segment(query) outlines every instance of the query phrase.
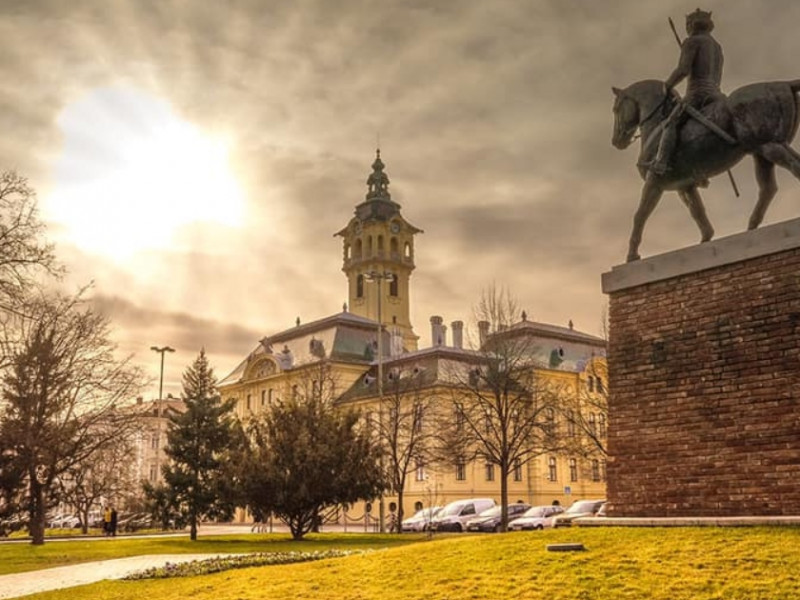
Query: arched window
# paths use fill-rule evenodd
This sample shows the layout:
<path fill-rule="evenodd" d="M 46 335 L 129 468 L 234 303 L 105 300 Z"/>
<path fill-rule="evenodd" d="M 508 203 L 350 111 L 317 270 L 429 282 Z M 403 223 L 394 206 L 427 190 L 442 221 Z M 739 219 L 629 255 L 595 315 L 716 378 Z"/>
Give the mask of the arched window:
<path fill-rule="evenodd" d="M 570 477 L 570 482 L 578 482 L 578 475 L 577 460 L 574 458 L 569 459 Z"/>
<path fill-rule="evenodd" d="M 358 274 L 356 282 L 356 298 L 364 298 L 364 278 L 363 274 Z"/>
<path fill-rule="evenodd" d="M 344 249 L 344 257 L 347 261 L 351 259 L 351 248 L 350 244 L 345 244 Z"/>
<path fill-rule="evenodd" d="M 377 238 L 377 250 L 379 254 L 382 254 L 384 250 L 384 238 L 381 234 Z"/>
<path fill-rule="evenodd" d="M 397 238 L 393 237 L 392 237 L 390 241 L 390 251 L 393 255 L 397 255 L 399 252 L 399 244 Z"/>
<path fill-rule="evenodd" d="M 370 257 L 373 255 L 373 240 L 372 236 L 368 236 L 367 241 L 367 256 Z"/>
<path fill-rule="evenodd" d="M 592 463 L 592 480 L 596 482 L 601 481 L 600 467 L 599 460 L 593 458 Z"/>
<path fill-rule="evenodd" d="M 553 482 L 557 480 L 557 466 L 556 457 L 552 456 L 548 458 L 548 480 Z"/>
<path fill-rule="evenodd" d="M 397 276 L 395 276 L 390 280 L 389 287 L 390 296 L 395 297 L 399 296 L 399 285 Z"/>
<path fill-rule="evenodd" d="M 407 258 L 411 258 L 411 244 L 407 241 L 404 246 L 404 257 Z"/>
<path fill-rule="evenodd" d="M 361 259 L 363 255 L 363 243 L 361 239 L 360 238 L 355 241 L 354 256 L 357 259 Z"/>

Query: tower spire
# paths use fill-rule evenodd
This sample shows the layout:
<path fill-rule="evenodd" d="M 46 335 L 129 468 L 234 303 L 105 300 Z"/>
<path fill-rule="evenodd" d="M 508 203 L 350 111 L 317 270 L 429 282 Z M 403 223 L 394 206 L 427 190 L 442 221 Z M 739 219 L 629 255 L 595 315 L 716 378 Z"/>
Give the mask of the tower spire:
<path fill-rule="evenodd" d="M 380 199 L 390 200 L 391 196 L 388 190 L 389 179 L 384 170 L 385 166 L 380 157 L 380 148 L 376 148 L 376 158 L 372 165 L 373 172 L 369 176 L 367 180 L 368 191 L 366 195 L 367 200 Z"/>

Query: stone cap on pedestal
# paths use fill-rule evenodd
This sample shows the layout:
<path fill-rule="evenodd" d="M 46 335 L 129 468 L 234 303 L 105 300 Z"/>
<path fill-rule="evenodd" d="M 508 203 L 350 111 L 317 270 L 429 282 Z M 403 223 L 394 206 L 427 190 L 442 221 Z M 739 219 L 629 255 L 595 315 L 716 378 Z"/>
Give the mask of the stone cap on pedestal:
<path fill-rule="evenodd" d="M 607 294 L 724 265 L 731 264 L 800 247 L 800 218 L 749 231 L 613 267 L 611 271 L 602 274 L 602 291 Z"/>

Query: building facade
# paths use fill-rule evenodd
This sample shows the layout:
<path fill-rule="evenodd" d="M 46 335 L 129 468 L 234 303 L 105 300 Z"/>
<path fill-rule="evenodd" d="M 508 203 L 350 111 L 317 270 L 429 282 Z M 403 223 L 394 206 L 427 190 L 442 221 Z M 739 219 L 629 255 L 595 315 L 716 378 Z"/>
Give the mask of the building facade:
<path fill-rule="evenodd" d="M 415 268 L 414 237 L 422 232 L 402 216 L 400 205 L 391 200 L 388 178 L 379 151 L 367 181 L 368 192 L 345 228 L 335 233 L 343 241 L 343 271 L 347 277 L 349 302 L 340 313 L 265 337 L 218 386 L 223 399 L 235 399 L 237 416 L 244 420 L 267 409 L 276 399 L 313 393 L 328 380 L 330 397 L 338 406 L 360 410 L 365 428 L 370 426 L 384 447 L 390 442 L 386 427 L 389 417 L 417 414 L 407 441 L 413 438 L 414 428 L 427 442 L 409 449 L 402 511 L 409 516 L 415 509 L 471 497 L 491 497 L 500 502 L 500 473 L 497 465 L 471 450 L 459 456 L 433 449 L 446 423 L 453 424 L 453 406 L 463 404 L 472 373 L 488 360 L 490 347 L 506 340 L 524 341 L 524 359 L 533 384 L 526 407 L 541 406 L 536 431 L 546 430 L 552 437 L 545 448 L 534 440 L 508 474 L 508 499 L 532 504 L 569 503 L 574 499 L 605 497 L 605 463 L 602 450 L 605 436 L 605 413 L 599 400 L 605 393 L 605 343 L 603 339 L 564 327 L 528 321 L 524 313 L 506 326 L 491 332 L 489 322 L 478 323 L 477 348 L 466 348 L 463 321 L 452 321 L 450 343 L 443 317 L 432 316 L 430 346 L 422 348 L 411 322 L 411 275 Z M 340 522 L 366 523 L 377 518 L 377 509 L 366 504 L 339 515 Z M 387 516 L 396 511 L 399 499 L 394 492 L 381 499 Z M 600 445 L 577 443 L 591 434 L 591 426 Z"/>

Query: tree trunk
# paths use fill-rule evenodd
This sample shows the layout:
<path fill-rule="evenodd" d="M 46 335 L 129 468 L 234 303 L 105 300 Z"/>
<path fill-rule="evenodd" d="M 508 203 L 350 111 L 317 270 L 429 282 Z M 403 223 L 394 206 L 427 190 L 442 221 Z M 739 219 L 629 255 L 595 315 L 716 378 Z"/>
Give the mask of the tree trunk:
<path fill-rule="evenodd" d="M 29 526 L 29 532 L 31 536 L 33 545 L 44 545 L 46 518 L 44 503 L 44 496 L 42 486 L 33 480 L 30 486 L 30 508 L 29 515 L 30 519 Z"/>
<path fill-rule="evenodd" d="M 400 485 L 397 489 L 397 496 L 398 500 L 397 509 L 397 518 L 395 519 L 394 528 L 396 533 L 401 533 L 401 524 L 403 520 L 404 514 L 403 506 L 404 490 L 404 485 Z"/>
<path fill-rule="evenodd" d="M 193 542 L 197 540 L 197 529 L 198 531 L 197 522 L 197 518 L 196 514 L 193 510 L 190 517 L 190 538 Z"/>
<path fill-rule="evenodd" d="M 500 464 L 501 492 L 501 531 L 506 532 L 508 527 L 508 469 L 509 471 L 507 464 Z"/>

